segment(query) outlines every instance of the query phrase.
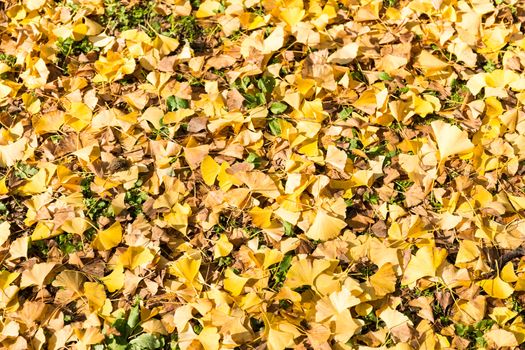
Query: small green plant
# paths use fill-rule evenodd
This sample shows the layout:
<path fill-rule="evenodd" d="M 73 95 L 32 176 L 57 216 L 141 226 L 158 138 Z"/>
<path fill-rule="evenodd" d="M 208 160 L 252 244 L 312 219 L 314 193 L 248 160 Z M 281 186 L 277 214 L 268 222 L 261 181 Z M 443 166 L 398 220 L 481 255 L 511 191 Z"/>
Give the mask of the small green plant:
<path fill-rule="evenodd" d="M 64 59 L 72 55 L 86 54 L 95 49 L 93 45 L 86 36 L 81 41 L 75 41 L 72 37 L 64 39 L 59 39 L 57 42 L 57 46 L 60 56 L 61 54 Z"/>
<path fill-rule="evenodd" d="M 29 249 L 29 255 L 32 256 L 38 256 L 46 258 L 49 252 L 49 248 L 48 244 L 46 240 L 42 240 L 34 241 L 30 240 Z"/>
<path fill-rule="evenodd" d="M 94 193 L 92 191 L 90 186 L 94 179 L 94 174 L 89 174 L 83 178 L 80 185 L 82 194 L 84 198 L 84 204 L 86 208 L 85 215 L 96 223 L 98 218 L 102 216 L 105 217 L 110 217 L 114 216 L 114 214 L 109 201 L 105 199 L 99 198 L 94 197 Z"/>
<path fill-rule="evenodd" d="M 414 184 L 414 182 L 410 180 L 398 180 L 394 182 L 394 189 L 397 191 L 402 192 L 406 192 L 406 190 Z"/>
<path fill-rule="evenodd" d="M 28 179 L 37 174 L 39 170 L 37 168 L 25 163 L 17 162 L 14 167 L 14 174 L 17 178 L 22 179 Z"/>
<path fill-rule="evenodd" d="M 11 67 L 14 67 L 16 63 L 16 58 L 15 56 L 3 53 L 0 53 L 0 62 L 2 62 Z"/>
<path fill-rule="evenodd" d="M 483 336 L 495 323 L 495 321 L 491 319 L 484 319 L 473 325 L 455 324 L 455 331 L 457 335 L 473 342 L 474 348 L 479 348 L 484 347 L 488 344 Z"/>
<path fill-rule="evenodd" d="M 244 104 L 246 108 L 251 109 L 268 103 L 268 100 L 276 84 L 275 78 L 268 76 L 262 76 L 258 78 L 252 77 L 245 77 L 236 81 L 233 85 L 242 95 L 244 98 Z M 274 102 L 270 107 L 270 111 L 274 114 L 279 114 L 286 111 L 287 105 L 281 102 Z"/>
<path fill-rule="evenodd" d="M 380 80 L 385 81 L 390 81 L 394 79 L 389 75 L 389 74 L 385 72 L 383 72 L 379 73 L 379 76 L 378 76 Z"/>
<path fill-rule="evenodd" d="M 57 61 L 56 63 L 58 67 L 62 68 L 65 74 L 69 74 L 69 62 L 71 61 L 71 57 L 77 56 L 81 54 L 86 54 L 92 51 L 97 51 L 100 49 L 94 47 L 87 37 L 85 37 L 79 41 L 75 41 L 72 37 L 64 39 L 59 39 L 57 42 Z"/>
<path fill-rule="evenodd" d="M 270 105 L 270 112 L 275 115 L 281 114 L 285 112 L 287 110 L 288 106 L 286 103 L 280 102 L 275 102 Z"/>
<path fill-rule="evenodd" d="M 346 107 L 345 107 L 338 113 L 338 117 L 342 120 L 345 121 L 349 119 L 352 115 L 354 111 L 354 108 L 350 106 Z"/>
<path fill-rule="evenodd" d="M 446 103 L 446 106 L 450 108 L 451 107 L 455 107 L 459 104 L 463 103 L 463 101 L 465 97 L 469 90 L 468 89 L 465 82 L 455 79 L 451 81 L 451 95 L 449 99 Z"/>
<path fill-rule="evenodd" d="M 2 216 L 8 213 L 9 211 L 6 205 L 5 204 L 5 203 L 0 202 L 0 216 Z"/>
<path fill-rule="evenodd" d="M 268 123 L 268 127 L 269 129 L 271 134 L 275 136 L 279 136 L 281 133 L 280 118 L 270 118 Z"/>
<path fill-rule="evenodd" d="M 189 101 L 185 99 L 177 97 L 178 96 L 171 96 L 167 97 L 166 102 L 166 106 L 167 104 L 168 111 L 175 111 L 181 109 L 185 109 L 189 108 Z"/>
<path fill-rule="evenodd" d="M 252 152 L 251 151 L 246 159 L 246 162 L 253 164 L 255 168 L 259 168 L 261 165 L 262 159 L 256 153 Z"/>
<path fill-rule="evenodd" d="M 224 257 L 220 257 L 217 259 L 217 263 L 219 267 L 227 267 L 233 264 L 233 260 L 231 256 L 226 256 Z"/>
<path fill-rule="evenodd" d="M 141 191 L 139 187 L 135 187 L 126 192 L 125 197 L 125 203 L 129 206 L 128 210 L 134 218 L 138 216 L 142 211 L 142 204 L 147 200 L 148 196 L 146 192 Z"/>
<path fill-rule="evenodd" d="M 69 233 L 65 233 L 56 237 L 55 240 L 59 248 L 62 252 L 66 254 L 70 254 L 83 249 L 83 244 L 77 235 Z"/>
<path fill-rule="evenodd" d="M 483 70 L 488 73 L 494 72 L 496 69 L 496 64 L 490 60 L 488 60 L 483 67 Z"/>
<path fill-rule="evenodd" d="M 271 274 L 269 284 L 270 287 L 275 290 L 279 290 L 283 284 L 286 279 L 286 275 L 291 266 L 292 259 L 293 255 L 289 253 L 284 256 L 282 261 L 269 269 Z"/>
<path fill-rule="evenodd" d="M 392 7 L 396 6 L 397 2 L 397 0 L 383 0 L 383 5 L 386 7 Z"/>
<path fill-rule="evenodd" d="M 379 202 L 379 196 L 371 191 L 368 191 L 363 194 L 363 200 L 373 205 L 377 205 Z"/>
<path fill-rule="evenodd" d="M 93 350 L 149 350 L 162 349 L 165 345 L 165 338 L 157 334 L 145 333 L 140 325 L 140 309 L 139 302 L 137 299 L 134 305 L 131 309 L 127 318 L 125 318 L 123 314 L 113 322 L 112 327 L 116 329 L 119 335 L 113 334 L 106 335 L 104 342 L 93 346 Z"/>
<path fill-rule="evenodd" d="M 284 235 L 288 237 L 295 237 L 296 235 L 296 233 L 294 231 L 294 226 L 290 223 L 286 221 L 282 221 L 283 226 L 284 230 Z"/>

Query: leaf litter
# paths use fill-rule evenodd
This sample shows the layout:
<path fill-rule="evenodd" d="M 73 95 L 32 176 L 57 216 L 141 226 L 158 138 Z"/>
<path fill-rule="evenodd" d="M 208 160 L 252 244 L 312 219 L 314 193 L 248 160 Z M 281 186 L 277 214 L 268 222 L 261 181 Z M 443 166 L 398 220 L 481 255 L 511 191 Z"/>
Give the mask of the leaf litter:
<path fill-rule="evenodd" d="M 0 260 L 0 344 L 6 349 L 265 349 L 346 349 L 369 348 L 429 349 L 518 348 L 525 342 L 525 282 L 524 179 L 525 145 L 524 6 L 516 0 L 444 1 L 359 0 L 331 1 L 223 1 L 10 0 L 0 3 Z"/>

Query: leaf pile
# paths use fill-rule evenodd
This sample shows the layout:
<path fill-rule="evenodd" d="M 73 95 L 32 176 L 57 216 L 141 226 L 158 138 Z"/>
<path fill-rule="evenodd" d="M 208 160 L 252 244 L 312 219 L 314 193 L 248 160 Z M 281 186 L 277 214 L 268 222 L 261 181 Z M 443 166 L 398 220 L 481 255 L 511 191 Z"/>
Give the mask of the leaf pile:
<path fill-rule="evenodd" d="M 525 110 L 525 31 L 525 6 L 516 0 L 475 1 L 435 0 L 279 0 L 172 0 L 7 0 L 0 3 L 0 304 L 0 345 L 8 349 L 207 349 L 341 349 L 374 348 L 425 349 L 517 348 L 525 343 Z"/>

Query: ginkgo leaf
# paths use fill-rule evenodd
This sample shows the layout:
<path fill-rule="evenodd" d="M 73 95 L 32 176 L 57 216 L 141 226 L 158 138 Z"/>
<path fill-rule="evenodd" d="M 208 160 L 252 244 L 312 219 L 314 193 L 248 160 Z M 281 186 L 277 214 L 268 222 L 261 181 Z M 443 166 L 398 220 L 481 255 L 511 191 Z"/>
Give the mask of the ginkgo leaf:
<path fill-rule="evenodd" d="M 201 259 L 193 259 L 188 256 L 183 256 L 176 261 L 171 265 L 169 269 L 170 273 L 180 278 L 184 282 L 191 284 L 195 280 L 198 275 L 201 263 Z"/>
<path fill-rule="evenodd" d="M 224 286 L 225 290 L 229 291 L 233 296 L 239 296 L 241 293 L 245 285 L 249 280 L 249 278 L 243 277 L 236 274 L 230 269 L 227 269 L 225 273 Z"/>
<path fill-rule="evenodd" d="M 208 186 L 212 186 L 214 184 L 217 177 L 221 168 L 221 166 L 210 156 L 206 156 L 202 161 L 200 167 L 202 177 L 204 181 Z"/>
<path fill-rule="evenodd" d="M 320 240 L 324 241 L 332 239 L 338 236 L 343 228 L 347 226 L 346 222 L 334 216 L 329 215 L 326 211 L 322 210 L 318 210 L 316 214 L 315 218 L 312 224 L 306 233 L 307 237 L 314 240 Z"/>
<path fill-rule="evenodd" d="M 218 350 L 219 348 L 219 342 L 221 337 L 218 333 L 218 329 L 214 327 L 204 327 L 198 337 L 199 340 L 204 350 Z"/>
<path fill-rule="evenodd" d="M 10 235 L 10 223 L 6 221 L 0 223 L 0 246 L 2 246 L 8 239 Z"/>
<path fill-rule="evenodd" d="M 30 269 L 24 270 L 21 277 L 20 288 L 25 288 L 33 285 L 42 288 L 46 278 L 50 273 L 56 265 L 56 263 L 49 262 L 51 263 L 41 263 L 33 265 Z"/>
<path fill-rule="evenodd" d="M 113 293 L 114 292 L 123 288 L 125 281 L 124 269 L 121 265 L 117 265 L 110 274 L 101 278 L 100 277 L 100 281 L 104 283 L 109 292 Z"/>
<path fill-rule="evenodd" d="M 501 299 L 505 299 L 509 297 L 514 291 L 513 287 L 508 283 L 502 280 L 499 275 L 492 279 L 486 279 L 479 282 L 479 284 L 488 295 L 495 298 Z"/>
<path fill-rule="evenodd" d="M 268 332 L 267 341 L 268 350 L 283 350 L 293 345 L 294 335 L 290 333 L 282 331 L 278 329 L 274 328 L 270 328 Z"/>
<path fill-rule="evenodd" d="M 233 244 L 230 243 L 227 236 L 225 234 L 221 234 L 219 240 L 215 242 L 214 249 L 214 259 L 218 259 L 220 257 L 224 257 L 228 255 L 229 255 L 233 248 Z"/>
<path fill-rule="evenodd" d="M 417 251 L 415 256 L 412 256 L 405 270 L 401 281 L 402 285 L 411 285 L 419 279 L 425 277 L 431 277 L 435 276 L 437 270 L 446 258 L 447 254 L 446 250 L 430 246 L 424 246 Z"/>
<path fill-rule="evenodd" d="M 332 63 L 341 64 L 346 64 L 350 62 L 357 57 L 359 46 L 356 42 L 350 42 L 341 48 L 337 50 L 332 54 L 328 58 L 328 62 Z"/>
<path fill-rule="evenodd" d="M 120 265 L 133 271 L 137 266 L 143 266 L 152 262 L 154 255 L 149 249 L 141 246 L 134 247 L 128 247 L 126 251 L 119 256 L 118 261 Z"/>
<path fill-rule="evenodd" d="M 106 294 L 103 285 L 99 283 L 93 282 L 85 282 L 83 285 L 84 290 L 84 294 L 88 301 L 89 307 L 95 311 L 100 310 L 103 306 L 105 302 L 106 298 Z"/>
<path fill-rule="evenodd" d="M 466 132 L 461 130 L 456 125 L 451 125 L 440 120 L 436 120 L 431 123 L 431 126 L 438 145 L 441 159 L 443 161 L 450 156 L 454 155 L 467 153 L 472 151 L 475 145 L 470 141 Z"/>
<path fill-rule="evenodd" d="M 122 228 L 120 222 L 116 222 L 105 230 L 99 231 L 92 243 L 93 247 L 98 250 L 109 250 L 119 245 L 122 239 Z"/>
<path fill-rule="evenodd" d="M 370 283 L 374 289 L 377 296 L 383 296 L 393 292 L 396 290 L 396 284 L 397 278 L 395 272 L 391 263 L 387 263 L 382 266 L 379 269 L 374 275 L 370 276 Z"/>
<path fill-rule="evenodd" d="M 52 284 L 57 287 L 61 287 L 73 292 L 73 298 L 78 298 L 82 296 L 83 292 L 82 287 L 85 280 L 84 276 L 81 272 L 77 271 L 66 270 L 58 274 Z"/>
<path fill-rule="evenodd" d="M 294 260 L 291 267 L 288 271 L 284 285 L 293 289 L 299 287 L 306 285 L 313 286 L 316 279 L 322 272 L 330 268 L 331 265 L 329 261 L 316 259 L 314 260 L 306 259 L 302 259 Z"/>

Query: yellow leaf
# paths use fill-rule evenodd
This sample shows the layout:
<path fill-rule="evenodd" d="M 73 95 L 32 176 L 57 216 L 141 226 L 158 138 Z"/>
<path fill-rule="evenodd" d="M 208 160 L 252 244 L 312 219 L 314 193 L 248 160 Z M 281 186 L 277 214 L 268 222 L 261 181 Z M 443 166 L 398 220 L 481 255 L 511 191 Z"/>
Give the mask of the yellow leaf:
<path fill-rule="evenodd" d="M 97 311 L 101 309 L 104 305 L 106 299 L 106 295 L 104 287 L 102 284 L 95 282 L 85 282 L 83 286 L 84 288 L 84 294 L 88 301 L 89 306 L 93 311 Z"/>
<path fill-rule="evenodd" d="M 57 275 L 52 285 L 56 287 L 61 287 L 73 292 L 72 298 L 77 299 L 83 295 L 82 289 L 82 285 L 85 280 L 84 275 L 78 271 L 66 270 Z"/>
<path fill-rule="evenodd" d="M 250 217 L 251 215 L 253 225 L 260 228 L 267 228 L 271 226 L 272 225 L 271 220 L 272 212 L 273 212 L 271 208 L 266 208 L 254 207 L 249 211 Z"/>
<path fill-rule="evenodd" d="M 60 227 L 62 230 L 68 233 L 72 233 L 77 234 L 82 236 L 82 235 L 90 226 L 90 225 L 86 218 L 80 217 L 74 217 L 76 218 L 69 219 L 64 222 Z"/>
<path fill-rule="evenodd" d="M 111 82 L 117 80 L 122 79 L 125 75 L 130 74 L 135 70 L 136 64 L 134 58 L 126 58 L 125 53 L 119 52 L 109 51 L 106 56 L 99 56 L 99 60 L 95 61 L 94 67 L 98 74 L 93 78 L 93 82 Z"/>
<path fill-rule="evenodd" d="M 109 250 L 117 246 L 121 242 L 122 238 L 122 228 L 120 222 L 116 222 L 105 230 L 99 231 L 92 244 L 95 249 L 100 250 Z"/>
<path fill-rule="evenodd" d="M 179 41 L 177 39 L 168 37 L 163 35 L 159 34 L 155 40 L 153 42 L 153 46 L 159 50 L 162 55 L 167 55 L 176 50 L 179 45 Z"/>
<path fill-rule="evenodd" d="M 514 270 L 514 266 L 512 262 L 508 262 L 503 268 L 500 273 L 500 275 L 503 281 L 508 282 L 508 283 L 515 282 L 518 280 L 518 276 L 516 274 Z"/>
<path fill-rule="evenodd" d="M 506 307 L 502 306 L 503 307 L 495 307 L 492 311 L 492 312 L 489 316 L 493 319 L 499 324 L 497 325 L 503 326 L 512 319 L 518 315 L 518 313 L 511 310 Z"/>
<path fill-rule="evenodd" d="M 324 241 L 332 239 L 338 236 L 343 228 L 347 226 L 346 222 L 333 216 L 331 216 L 325 211 L 321 209 L 317 212 L 314 220 L 312 224 L 306 233 L 307 237 L 313 240 L 320 240 Z"/>
<path fill-rule="evenodd" d="M 397 280 L 393 266 L 389 261 L 379 268 L 379 270 L 375 274 L 370 277 L 370 282 L 377 296 L 382 296 L 386 295 L 395 291 L 396 287 L 396 282 Z"/>
<path fill-rule="evenodd" d="M 18 161 L 19 161 L 25 158 L 23 156 L 28 144 L 28 139 L 22 137 L 16 141 L 11 143 L 3 144 L 5 145 L 0 145 L 0 167 L 10 167 L 14 165 Z"/>
<path fill-rule="evenodd" d="M 90 345 L 100 344 L 105 338 L 104 334 L 102 334 L 101 330 L 97 327 L 90 327 L 85 329 L 74 327 L 74 334 L 79 340 L 80 344 L 76 346 L 81 345 L 84 350 L 90 348 Z"/>
<path fill-rule="evenodd" d="M 20 285 L 20 288 L 24 288 L 35 285 L 42 289 L 44 281 L 49 274 L 56 265 L 56 263 L 41 263 L 33 265 L 30 269 L 25 269 L 22 274 Z"/>
<path fill-rule="evenodd" d="M 199 341 L 202 345 L 204 349 L 205 350 L 218 350 L 219 348 L 219 342 L 221 337 L 218 333 L 218 332 L 217 328 L 213 327 L 203 327 L 203 328 L 198 336 Z"/>
<path fill-rule="evenodd" d="M 3 221 L 5 222 L 0 223 L 0 247 L 7 241 L 10 235 L 10 223 L 7 221 Z"/>
<path fill-rule="evenodd" d="M 269 198 L 276 198 L 281 194 L 274 180 L 268 175 L 260 171 L 252 171 L 248 172 L 239 172 L 235 174 L 236 181 L 232 182 L 239 185 L 243 184 L 247 186 L 252 192 L 257 193 Z"/>
<path fill-rule="evenodd" d="M 109 292 L 113 293 L 114 292 L 123 288 L 125 280 L 124 270 L 122 266 L 121 265 L 117 265 L 112 272 L 108 275 L 104 277 L 100 278 L 100 281 L 104 283 Z"/>
<path fill-rule="evenodd" d="M 495 298 L 501 299 L 505 299 L 509 297 L 514 291 L 511 285 L 500 278 L 500 276 L 498 276 L 493 279 L 488 279 L 480 281 L 479 284 L 488 295 Z"/>
<path fill-rule="evenodd" d="M 169 272 L 174 275 L 180 278 L 184 282 L 190 284 L 194 281 L 198 274 L 200 269 L 201 261 L 200 259 L 194 259 L 188 256 L 183 256 L 169 266 Z"/>
<path fill-rule="evenodd" d="M 432 277 L 436 275 L 436 271 L 446 258 L 447 254 L 446 250 L 430 246 L 424 246 L 417 251 L 415 256 L 412 256 L 405 270 L 401 281 L 402 285 L 409 285 L 424 277 Z"/>
<path fill-rule="evenodd" d="M 231 293 L 234 296 L 239 296 L 241 293 L 246 283 L 248 282 L 249 278 L 243 277 L 236 274 L 229 268 L 225 271 L 224 288 L 224 289 Z"/>
<path fill-rule="evenodd" d="M 24 4 L 26 8 L 30 11 L 38 10 L 39 9 L 43 7 L 47 1 L 48 0 L 24 0 Z"/>
<path fill-rule="evenodd" d="M 93 114 L 91 109 L 85 104 L 81 102 L 73 102 L 65 118 L 65 123 L 71 127 L 78 132 L 88 126 L 92 119 Z"/>
<path fill-rule="evenodd" d="M 448 68 L 448 63 L 441 60 L 428 51 L 424 50 L 416 59 L 414 63 L 414 67 L 421 69 L 424 75 L 428 77 L 440 73 Z"/>
<path fill-rule="evenodd" d="M 187 230 L 188 224 L 188 219 L 191 214 L 191 207 L 186 203 L 182 204 L 178 203 L 173 206 L 173 207 L 171 212 L 164 215 L 164 219 L 169 226 L 179 231 L 185 235 Z"/>
<path fill-rule="evenodd" d="M 332 63 L 345 65 L 349 63 L 357 57 L 359 46 L 356 42 L 350 42 L 341 48 L 337 50 L 328 57 L 328 62 Z"/>
<path fill-rule="evenodd" d="M 221 168 L 221 166 L 210 156 L 206 156 L 202 161 L 200 167 L 202 177 L 206 185 L 211 186 L 213 185 L 218 175 Z"/>
<path fill-rule="evenodd" d="M 219 240 L 215 242 L 214 249 L 214 259 L 218 259 L 220 257 L 224 257 L 228 255 L 229 255 L 233 248 L 233 244 L 230 243 L 227 236 L 225 234 L 221 234 Z"/>
<path fill-rule="evenodd" d="M 61 230 L 57 230 L 53 233 L 52 234 L 53 223 L 49 222 L 41 221 L 39 221 L 36 226 L 31 236 L 31 241 L 36 241 L 50 238 L 58 235 L 61 234 Z"/>
<path fill-rule="evenodd" d="M 50 179 L 54 174 L 56 169 L 56 166 L 52 164 L 47 164 L 42 166 L 37 173 L 29 179 L 27 183 L 21 186 L 16 190 L 23 195 L 33 195 L 45 192 L 48 187 L 48 183 Z"/>
<path fill-rule="evenodd" d="M 495 349 L 510 348 L 517 348 L 519 344 L 514 333 L 507 330 L 501 329 L 492 329 L 484 334 L 483 338 L 487 340 L 487 341 L 491 347 L 489 347 Z"/>
<path fill-rule="evenodd" d="M 294 341 L 294 335 L 291 333 L 282 331 L 276 328 L 270 327 L 268 334 L 267 343 L 268 350 L 283 350 L 286 348 L 293 347 Z"/>
<path fill-rule="evenodd" d="M 150 263 L 153 261 L 154 255 L 149 249 L 141 246 L 137 246 L 135 247 L 129 247 L 124 253 L 119 256 L 118 261 L 120 265 L 131 270 L 135 269 L 136 267 L 145 265 Z"/>
<path fill-rule="evenodd" d="M 0 272 L 0 290 L 3 290 L 7 288 L 13 281 L 17 279 L 20 274 L 21 273 L 15 272 L 11 273 L 5 270 Z"/>
<path fill-rule="evenodd" d="M 41 115 L 37 115 L 33 116 L 32 121 L 35 133 L 39 134 L 39 135 L 53 132 L 58 131 L 65 121 L 65 112 L 58 110 L 52 111 Z"/>
<path fill-rule="evenodd" d="M 273 249 L 266 249 L 264 253 L 264 255 L 263 268 L 266 269 L 272 265 L 282 261 L 284 254 L 281 252 L 277 250 Z"/>
<path fill-rule="evenodd" d="M 4 178 L 0 179 L 0 195 L 4 195 L 8 193 L 9 191 L 6 185 L 6 177 L 2 177 Z M 0 156 L 1 158 L 1 154 Z"/>
<path fill-rule="evenodd" d="M 292 262 L 292 266 L 287 273 L 286 278 L 284 285 L 292 289 L 302 286 L 306 285 L 313 286 L 316 279 L 321 273 L 325 271 L 331 267 L 331 263 L 329 261 L 316 259 L 312 261 L 311 259 L 307 259 L 303 256 L 302 258 L 294 258 Z"/>
<path fill-rule="evenodd" d="M 479 247 L 477 246 L 475 242 L 468 240 L 463 240 L 459 242 L 459 249 L 458 253 L 456 257 L 455 265 L 460 267 L 464 264 L 472 261 L 478 258 L 480 255 Z"/>
<path fill-rule="evenodd" d="M 281 9 L 280 14 L 280 18 L 283 20 L 291 27 L 297 24 L 302 20 L 306 13 L 305 10 L 298 7 L 286 7 Z"/>
<path fill-rule="evenodd" d="M 325 159 L 326 163 L 332 166 L 336 169 L 341 172 L 344 172 L 348 156 L 346 152 L 338 148 L 333 145 L 329 145 L 327 149 L 327 151 Z"/>
<path fill-rule="evenodd" d="M 213 0 L 206 0 L 200 4 L 199 8 L 196 13 L 195 16 L 198 18 L 202 18 L 216 16 L 219 11 L 221 7 L 221 3 L 217 1 Z"/>
<path fill-rule="evenodd" d="M 447 157 L 458 154 L 462 154 L 470 152 L 474 149 L 474 144 L 470 141 L 466 132 L 459 129 L 457 126 L 451 125 L 440 120 L 436 120 L 431 123 L 432 129 L 437 142 L 442 163 Z"/>

